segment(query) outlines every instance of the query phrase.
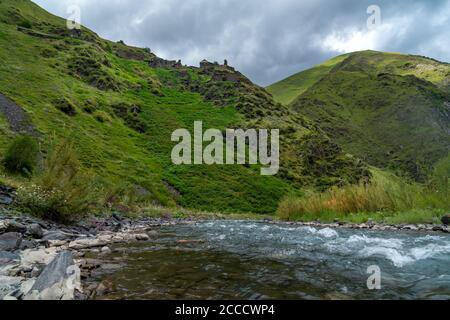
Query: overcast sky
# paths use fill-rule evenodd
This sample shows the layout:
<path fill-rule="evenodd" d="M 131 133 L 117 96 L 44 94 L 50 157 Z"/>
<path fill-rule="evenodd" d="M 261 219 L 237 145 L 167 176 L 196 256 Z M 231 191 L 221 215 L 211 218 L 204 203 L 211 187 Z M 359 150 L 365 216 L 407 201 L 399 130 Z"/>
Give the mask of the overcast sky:
<path fill-rule="evenodd" d="M 234 66 L 260 85 L 267 85 L 342 53 L 368 49 L 426 55 L 450 63 L 450 0 L 218 0 L 32 0 L 52 13 L 65 17 L 69 17 L 68 8 L 72 5 L 78 5 L 81 10 L 81 23 L 105 38 L 116 41 L 123 40 L 128 44 L 150 48 L 158 55 L 167 59 L 181 59 L 184 64 L 196 65 L 203 59 L 222 62 L 225 58 Z M 367 12 L 370 5 L 377 5 L 380 9 L 381 20 L 377 20 L 376 11 Z M 372 17 L 371 21 L 381 22 L 369 28 L 366 21 Z"/>

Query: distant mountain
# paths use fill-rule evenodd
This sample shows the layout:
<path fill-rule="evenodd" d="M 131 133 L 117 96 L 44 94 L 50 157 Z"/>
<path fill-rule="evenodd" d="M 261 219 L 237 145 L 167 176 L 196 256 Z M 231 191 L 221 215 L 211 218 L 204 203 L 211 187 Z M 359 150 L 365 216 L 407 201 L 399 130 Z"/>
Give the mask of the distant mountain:
<path fill-rule="evenodd" d="M 343 146 L 344 150 L 359 157 L 374 166 L 390 169 L 420 181 L 425 179 L 435 164 L 450 153 L 450 65 L 426 57 L 369 51 L 365 51 L 340 56 L 314 68 L 302 72 L 269 87 L 268 91 L 274 95 L 275 100 L 288 104 L 293 113 L 305 116 L 314 121 L 333 139 Z"/>
<path fill-rule="evenodd" d="M 28 0 L 0 0 L 0 93 L 5 107 L 0 107 L 0 154 L 4 151 L 12 137 L 22 128 L 29 129 L 24 133 L 36 133 L 45 150 L 52 138 L 71 137 L 75 142 L 75 146 L 85 167 L 92 169 L 108 184 L 117 185 L 126 182 L 134 185 L 146 201 L 166 205 L 176 204 L 191 208 L 239 212 L 269 213 L 276 210 L 279 201 L 286 193 L 300 193 L 303 188 L 324 188 L 358 181 L 369 176 L 367 166 L 360 160 L 346 153 L 312 121 L 276 102 L 266 90 L 254 84 L 243 75 L 228 65 L 203 61 L 201 67 L 186 67 L 179 61 L 168 61 L 156 56 L 148 49 L 130 47 L 121 41 L 117 43 L 102 39 L 93 32 L 83 27 L 80 31 L 67 29 L 65 20 L 50 14 Z M 262 177 L 257 166 L 174 166 L 170 157 L 173 145 L 170 134 L 181 127 L 192 131 L 195 120 L 203 120 L 205 128 L 275 128 L 281 130 L 281 171 L 276 177 Z M 15 123 L 17 119 L 14 114 L 20 115 L 20 123 Z"/>

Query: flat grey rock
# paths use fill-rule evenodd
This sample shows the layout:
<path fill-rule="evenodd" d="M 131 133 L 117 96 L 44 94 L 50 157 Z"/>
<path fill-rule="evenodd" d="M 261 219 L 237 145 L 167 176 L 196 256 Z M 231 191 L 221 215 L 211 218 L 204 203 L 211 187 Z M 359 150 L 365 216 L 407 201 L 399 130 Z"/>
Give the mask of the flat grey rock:
<path fill-rule="evenodd" d="M 5 251 L 0 251 L 0 265 L 4 265 L 10 263 L 8 262 L 16 261 L 20 261 L 20 256 L 17 254 Z"/>
<path fill-rule="evenodd" d="M 51 241 L 60 240 L 67 240 L 67 241 L 71 240 L 75 238 L 74 236 L 61 231 L 49 231 L 43 235 L 42 240 L 47 240 Z"/>
<path fill-rule="evenodd" d="M 22 240 L 22 236 L 20 233 L 10 232 L 9 233 L 5 233 L 1 235 L 0 236 L 0 251 L 12 251 L 16 250 L 20 247 Z"/>

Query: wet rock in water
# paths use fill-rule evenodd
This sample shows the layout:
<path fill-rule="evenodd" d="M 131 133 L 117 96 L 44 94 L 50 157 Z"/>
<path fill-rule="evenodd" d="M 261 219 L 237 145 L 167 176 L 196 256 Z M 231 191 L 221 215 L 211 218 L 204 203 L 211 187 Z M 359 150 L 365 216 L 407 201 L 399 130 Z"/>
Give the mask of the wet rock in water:
<path fill-rule="evenodd" d="M 434 226 L 432 229 L 432 231 L 439 232 L 437 231 L 444 232 L 446 231 L 446 227 L 444 226 Z"/>
<path fill-rule="evenodd" d="M 28 226 L 27 231 L 28 234 L 35 239 L 41 239 L 44 235 L 44 233 L 40 225 L 36 223 L 35 223 Z"/>
<path fill-rule="evenodd" d="M 113 286 L 114 286 L 112 282 L 108 280 L 105 280 L 101 282 L 94 291 L 93 294 L 93 296 L 103 296 L 113 291 Z"/>
<path fill-rule="evenodd" d="M 82 259 L 84 260 L 80 260 L 78 264 L 81 269 L 84 270 L 94 270 L 101 267 L 101 262 L 100 260 L 92 259 Z"/>
<path fill-rule="evenodd" d="M 20 233 L 10 232 L 9 233 L 5 233 L 1 235 L 0 236 L 0 251 L 13 251 L 19 249 L 20 246 L 22 241 L 22 236 Z"/>
<path fill-rule="evenodd" d="M 135 236 L 136 240 L 141 241 L 147 241 L 151 238 L 146 234 L 136 234 Z"/>
<path fill-rule="evenodd" d="M 76 287 L 79 287 L 79 272 L 77 272 L 77 268 L 74 264 L 72 253 L 68 251 L 65 251 L 58 254 L 51 263 L 47 265 L 35 282 L 30 291 L 24 298 L 26 300 L 74 300 L 75 292 Z"/>
<path fill-rule="evenodd" d="M 100 239 L 94 239 L 81 239 L 70 242 L 69 247 L 71 249 L 76 250 L 87 249 L 91 248 L 102 247 L 106 245 L 106 241 L 104 241 Z"/>
<path fill-rule="evenodd" d="M 445 216 L 441 219 L 441 220 L 443 224 L 448 226 L 449 224 L 450 226 L 450 214 Z"/>
<path fill-rule="evenodd" d="M 102 248 L 101 251 L 102 254 L 110 254 L 112 252 L 110 248 L 106 246 Z"/>

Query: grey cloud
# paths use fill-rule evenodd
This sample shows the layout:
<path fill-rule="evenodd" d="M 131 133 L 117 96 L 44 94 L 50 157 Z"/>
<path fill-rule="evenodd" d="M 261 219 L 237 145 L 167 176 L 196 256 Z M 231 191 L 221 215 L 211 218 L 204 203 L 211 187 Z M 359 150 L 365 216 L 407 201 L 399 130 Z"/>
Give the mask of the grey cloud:
<path fill-rule="evenodd" d="M 450 45 L 448 39 L 450 0 L 401 0 L 397 1 L 387 0 L 237 0 L 127 0 L 35 0 L 39 5 L 56 14 L 67 17 L 67 6 L 78 3 L 82 10 L 82 23 L 110 40 L 122 40 L 130 44 L 150 48 L 160 56 L 172 59 L 182 59 L 184 63 L 195 65 L 203 58 L 220 61 L 226 58 L 235 66 L 257 83 L 266 85 L 342 53 L 345 49 L 326 46 L 323 42 L 333 34 L 346 38 L 355 32 L 360 32 L 364 40 L 367 30 L 366 23 L 368 16 L 366 10 L 369 5 L 377 4 L 381 9 L 383 23 L 390 26 L 389 32 L 377 34 L 370 45 L 372 49 L 425 55 L 450 62 Z M 366 48 L 363 40 L 361 48 Z"/>

